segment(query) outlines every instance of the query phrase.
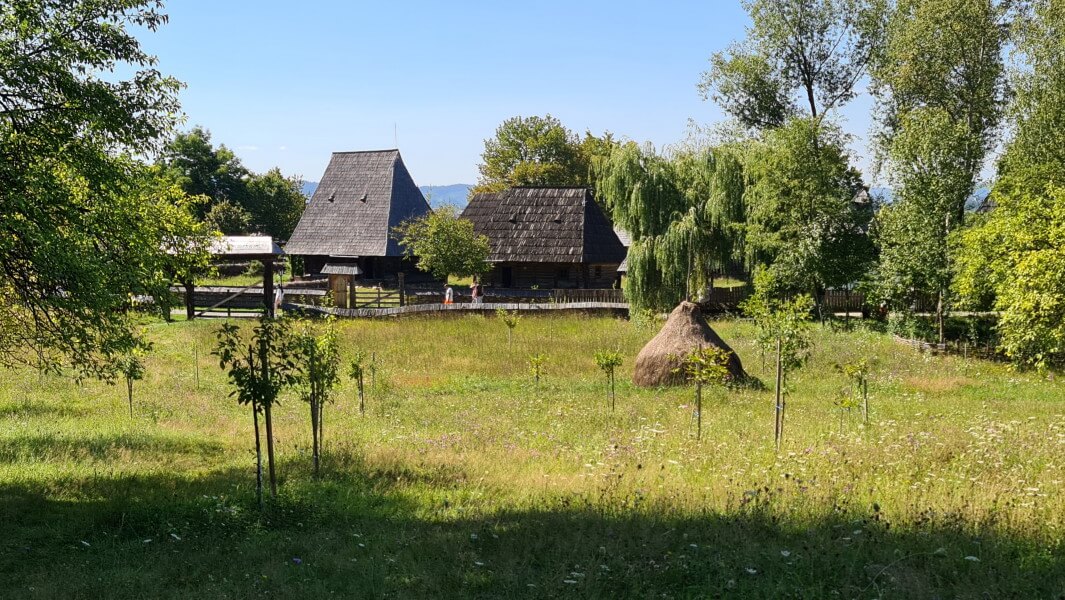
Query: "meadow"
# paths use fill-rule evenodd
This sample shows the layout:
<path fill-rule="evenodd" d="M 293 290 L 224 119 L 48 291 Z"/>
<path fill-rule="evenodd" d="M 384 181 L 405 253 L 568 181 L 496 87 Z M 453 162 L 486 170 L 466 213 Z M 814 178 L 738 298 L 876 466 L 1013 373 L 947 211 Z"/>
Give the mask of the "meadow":
<path fill-rule="evenodd" d="M 345 381 L 324 414 L 325 450 L 321 476 L 311 474 L 309 408 L 288 392 L 274 413 L 281 491 L 261 512 L 255 502 L 251 410 L 237 405 L 211 351 L 220 321 L 149 323 L 153 346 L 145 380 L 137 383 L 131 420 L 123 387 L 24 370 L 4 373 L 0 389 L 0 596 L 16 598 L 564 597 L 909 598 L 1061 598 L 1065 593 L 1065 393 L 1052 376 L 1012 371 L 1005 364 L 924 354 L 863 326 L 847 332 L 814 326 L 812 357 L 792 379 L 783 446 L 773 449 L 772 369 L 763 366 L 752 325 L 732 320 L 712 324 L 766 387 L 706 391 L 702 440 L 695 440 L 690 388 L 641 390 L 628 383 L 636 353 L 656 331 L 617 318 L 522 318 L 509 345 L 505 327 L 493 317 L 339 322 L 342 352 L 373 351 L 378 369 L 368 391 L 366 415 L 359 415 L 353 383 Z M 860 357 L 874 357 L 868 424 L 834 404 L 847 381 L 834 365 Z M 623 355 L 616 410 L 611 412 L 604 378 L 592 359 L 598 349 L 619 349 Z M 539 386 L 528 373 L 528 357 L 541 352 L 549 355 Z"/>

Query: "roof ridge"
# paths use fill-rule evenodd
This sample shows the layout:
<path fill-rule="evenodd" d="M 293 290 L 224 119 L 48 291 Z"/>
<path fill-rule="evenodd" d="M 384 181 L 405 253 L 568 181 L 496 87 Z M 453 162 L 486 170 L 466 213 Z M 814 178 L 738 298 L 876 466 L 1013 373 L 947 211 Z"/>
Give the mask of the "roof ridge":
<path fill-rule="evenodd" d="M 349 154 L 372 153 L 398 153 L 400 149 L 396 148 L 389 148 L 391 149 L 367 150 L 338 151 L 331 152 L 333 155 L 340 154 Z"/>

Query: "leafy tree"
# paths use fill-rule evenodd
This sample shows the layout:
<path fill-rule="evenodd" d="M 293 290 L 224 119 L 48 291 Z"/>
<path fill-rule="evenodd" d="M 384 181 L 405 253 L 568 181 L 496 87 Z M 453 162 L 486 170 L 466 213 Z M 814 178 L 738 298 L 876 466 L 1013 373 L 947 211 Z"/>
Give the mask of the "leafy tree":
<path fill-rule="evenodd" d="M 166 174 L 182 187 L 188 195 L 208 197 L 208 202 L 203 205 L 198 217 L 203 219 L 215 204 L 225 201 L 238 206 L 246 207 L 248 200 L 247 180 L 251 177 L 251 173 L 234 153 L 223 145 L 217 148 L 212 145 L 210 132 L 198 126 L 188 132 L 176 134 L 164 147 L 157 160 L 157 164 L 161 166 Z"/>
<path fill-rule="evenodd" d="M 543 353 L 534 354 L 529 356 L 529 370 L 534 379 L 534 384 L 538 386 L 544 370 L 544 367 L 548 360 L 548 356 Z"/>
<path fill-rule="evenodd" d="M 340 355 L 334 323 L 335 317 L 329 316 L 321 327 L 311 324 L 305 324 L 302 330 L 297 334 L 294 344 L 296 361 L 299 366 L 296 375 L 296 382 L 300 389 L 301 398 L 309 404 L 312 429 L 312 457 L 315 474 L 319 472 L 320 457 L 323 447 L 324 406 L 330 400 L 334 390 L 339 382 Z"/>
<path fill-rule="evenodd" d="M 261 175 L 254 175 L 247 181 L 247 198 L 246 205 L 251 217 L 251 222 L 256 230 L 280 240 L 288 240 L 299 221 L 306 204 L 306 198 L 302 192 L 302 179 L 298 177 L 286 178 L 277 167 Z"/>
<path fill-rule="evenodd" d="M 739 255 L 742 244 L 742 226 L 746 211 L 743 199 L 745 186 L 743 170 L 737 148 L 728 147 L 680 152 L 670 158 L 630 142 L 614 149 L 598 170 L 597 190 L 615 221 L 633 237 L 628 256 L 628 274 L 625 281 L 626 296 L 636 309 L 666 309 L 693 295 L 693 291 L 710 286 L 714 273 L 723 270 L 730 260 Z"/>
<path fill-rule="evenodd" d="M 727 351 L 713 346 L 700 347 L 683 356 L 681 369 L 690 383 L 694 383 L 695 395 L 695 415 L 697 422 L 697 440 L 701 439 L 702 419 L 702 390 L 704 385 L 726 385 L 730 383 L 732 378 L 728 369 L 729 355 Z"/>
<path fill-rule="evenodd" d="M 393 234 L 400 242 L 408 256 L 416 257 L 418 269 L 429 273 L 438 278 L 446 281 L 449 276 L 463 277 L 482 274 L 488 270 L 487 258 L 490 252 L 489 240 L 486 236 L 475 234 L 472 221 L 459 217 L 453 206 L 444 206 L 421 217 L 405 222 L 393 229 Z"/>
<path fill-rule="evenodd" d="M 1001 313 L 997 325 L 1002 350 L 1012 361 L 1041 368 L 1065 366 L 1065 185 L 1049 182 L 1042 191 L 1029 191 L 1027 184 L 1013 187 L 1007 179 L 996 186 L 994 207 L 985 220 L 960 234 L 956 287 L 961 296 L 976 304 L 990 297 L 994 299 L 992 307 Z"/>
<path fill-rule="evenodd" d="M 761 337 L 773 340 L 776 353 L 775 417 L 775 443 L 778 451 L 782 440 L 786 403 L 787 377 L 789 372 L 802 366 L 807 357 L 810 344 L 808 324 L 813 303 L 808 295 L 785 296 L 781 294 L 782 288 L 770 270 L 757 269 L 754 276 L 754 294 L 741 304 L 741 309 L 753 319 L 761 332 Z"/>
<path fill-rule="evenodd" d="M 598 138 L 587 131 L 583 141 L 554 117 L 547 115 L 527 117 L 517 116 L 506 120 L 497 129 L 494 137 L 486 140 L 480 168 L 480 180 L 471 193 L 500 191 L 515 186 L 550 186 L 587 185 L 591 183 L 591 165 L 606 156 L 615 144 L 612 135 L 608 133 Z"/>
<path fill-rule="evenodd" d="M 841 420 L 842 418 L 842 410 L 847 410 L 860 406 L 863 420 L 867 424 L 869 415 L 868 392 L 868 383 L 871 370 L 876 364 L 876 358 L 860 358 L 852 361 L 836 365 L 836 370 L 845 375 L 852 382 L 852 390 L 839 399 L 837 403 L 841 409 Z"/>
<path fill-rule="evenodd" d="M 0 319 L 0 363 L 10 364 L 24 360 L 26 346 L 42 348 L 51 361 L 66 358 L 82 373 L 97 375 L 113 374 L 114 358 L 132 346 L 137 335 L 126 327 L 124 315 L 132 298 L 151 297 L 167 303 L 170 271 L 185 258 L 187 236 L 196 230 L 171 203 L 172 191 L 161 185 L 132 157 L 152 153 L 178 116 L 176 93 L 181 84 L 155 70 L 155 59 L 143 50 L 128 28 L 154 31 L 166 21 L 154 2 L 131 0 L 8 0 L 0 14 Z M 131 72 L 128 78 L 113 75 Z"/>
<path fill-rule="evenodd" d="M 143 379 L 145 372 L 144 357 L 151 349 L 151 343 L 142 341 L 117 358 L 117 369 L 122 375 L 126 384 L 130 416 L 131 420 L 133 419 L 133 394 L 134 382 Z"/>
<path fill-rule="evenodd" d="M 606 376 L 607 379 L 612 412 L 615 408 L 615 371 L 622 363 L 622 357 L 619 351 L 611 351 L 601 350 L 595 352 L 594 357 L 595 363 Z"/>
<path fill-rule="evenodd" d="M 520 313 L 516 310 L 512 311 L 508 311 L 500 306 L 495 312 L 498 319 L 507 327 L 508 339 L 508 347 L 512 346 L 513 336 L 513 332 L 519 323 L 520 321 Z"/>
<path fill-rule="evenodd" d="M 699 88 L 704 98 L 711 98 L 745 126 L 756 129 L 769 129 L 781 126 L 791 117 L 802 114 L 798 106 L 805 105 L 807 116 L 817 121 L 826 113 L 855 97 L 855 88 L 867 71 L 871 50 L 876 46 L 882 27 L 882 13 L 879 0 L 744 0 L 743 5 L 752 20 L 746 40 L 712 56 L 710 69 L 704 73 Z"/>
<path fill-rule="evenodd" d="M 365 415 L 365 410 L 364 378 L 368 368 L 366 364 L 367 358 L 365 351 L 361 350 L 357 350 L 353 356 L 349 364 L 349 377 L 356 382 L 359 404 L 360 415 Z M 369 368 L 372 368 L 372 364 Z"/>
<path fill-rule="evenodd" d="M 847 285 L 862 279 L 874 261 L 873 246 L 868 234 L 873 208 L 862 185 L 859 173 L 850 166 L 842 132 L 833 125 L 794 117 L 784 125 L 765 134 L 762 140 L 753 142 L 745 158 L 746 174 L 749 181 L 744 198 L 748 208 L 745 236 L 745 254 L 748 267 L 767 266 L 778 286 L 794 292 L 804 291 L 819 299 L 826 288 Z"/>
<path fill-rule="evenodd" d="M 994 143 L 1005 100 L 1006 85 L 1002 55 L 1007 33 L 1003 23 L 1005 9 L 988 0 L 895 0 L 888 9 L 884 41 L 874 55 L 872 77 L 881 124 L 877 142 L 896 194 L 898 205 L 886 214 L 880 236 L 883 257 L 878 276 L 880 296 L 897 307 L 909 304 L 916 293 L 937 295 L 937 320 L 941 344 L 950 275 L 950 259 L 947 243 L 950 233 L 964 225 L 966 200 L 972 196 L 984 159 Z"/>
<path fill-rule="evenodd" d="M 252 407 L 255 438 L 257 469 L 256 491 L 260 506 L 262 503 L 262 455 L 259 425 L 259 414 L 264 416 L 270 489 L 272 497 L 277 493 L 272 423 L 272 408 L 277 402 L 280 391 L 298 382 L 298 372 L 295 360 L 296 350 L 289 324 L 284 320 L 277 320 L 263 317 L 246 340 L 237 325 L 226 323 L 217 332 L 218 341 L 214 354 L 219 357 L 220 368 L 227 370 L 229 379 L 236 389 L 229 395 L 237 397 L 239 404 Z"/>
<path fill-rule="evenodd" d="M 213 204 L 206 214 L 204 223 L 211 229 L 225 235 L 238 235 L 248 233 L 252 216 L 242 207 L 228 200 L 221 200 Z"/>

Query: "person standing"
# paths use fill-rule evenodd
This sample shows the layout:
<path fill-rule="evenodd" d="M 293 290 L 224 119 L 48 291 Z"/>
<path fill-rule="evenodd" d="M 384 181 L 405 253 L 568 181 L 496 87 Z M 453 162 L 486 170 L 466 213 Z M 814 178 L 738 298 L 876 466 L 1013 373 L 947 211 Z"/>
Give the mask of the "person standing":
<path fill-rule="evenodd" d="M 453 304 L 454 298 L 454 291 L 450 284 L 445 284 L 444 303 L 446 305 Z"/>
<path fill-rule="evenodd" d="M 471 296 L 473 304 L 481 304 L 483 301 L 483 291 L 479 282 L 476 278 L 475 278 L 471 287 Z"/>

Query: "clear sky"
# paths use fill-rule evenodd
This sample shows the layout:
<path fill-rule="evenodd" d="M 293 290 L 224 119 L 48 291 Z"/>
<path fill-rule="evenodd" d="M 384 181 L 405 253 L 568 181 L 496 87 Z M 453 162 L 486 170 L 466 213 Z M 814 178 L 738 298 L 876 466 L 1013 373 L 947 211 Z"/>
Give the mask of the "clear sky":
<path fill-rule="evenodd" d="M 483 142 L 506 117 L 551 113 L 577 133 L 611 131 L 617 136 L 661 146 L 684 139 L 689 118 L 704 125 L 724 119 L 714 103 L 701 100 L 695 87 L 712 53 L 743 37 L 748 20 L 737 0 L 631 2 L 574 0 L 413 2 L 373 1 L 169 0 L 165 9 L 171 21 L 157 33 L 140 36 L 145 48 L 160 59 L 160 69 L 188 85 L 180 95 L 188 126 L 202 125 L 211 131 L 214 142 L 227 144 L 254 171 L 278 166 L 286 173 L 317 182 L 333 151 L 378 149 L 398 146 L 418 185 L 474 183 Z M 846 108 L 844 127 L 854 136 L 855 164 L 864 169 L 870 102 L 862 97 Z"/>

